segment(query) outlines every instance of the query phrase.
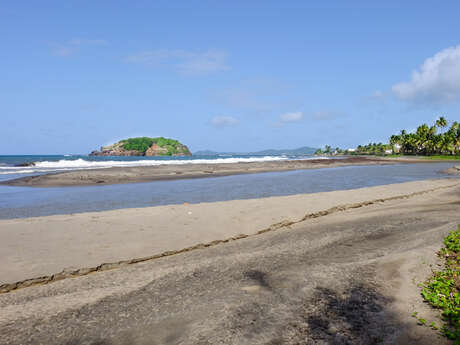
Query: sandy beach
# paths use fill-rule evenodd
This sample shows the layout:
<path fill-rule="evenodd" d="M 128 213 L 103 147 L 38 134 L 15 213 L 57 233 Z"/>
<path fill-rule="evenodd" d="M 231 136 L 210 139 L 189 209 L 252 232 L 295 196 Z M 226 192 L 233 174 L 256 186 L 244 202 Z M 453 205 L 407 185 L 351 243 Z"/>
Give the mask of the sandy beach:
<path fill-rule="evenodd" d="M 5 220 L 0 220 L 0 241 L 1 245 L 0 258 L 0 284 L 11 283 L 37 277 L 53 275 L 62 271 L 69 272 L 80 269 L 95 268 L 102 263 L 114 263 L 158 255 L 170 251 L 179 251 L 185 248 L 244 235 L 253 235 L 267 229 L 278 228 L 300 221 L 306 216 L 318 213 L 324 215 L 335 211 L 339 207 L 353 207 L 377 200 L 385 200 L 460 184 L 457 178 L 414 182 L 360 189 L 278 197 L 194 204 L 173 205 L 76 214 Z"/>
<path fill-rule="evenodd" d="M 397 159 L 373 157 L 364 157 L 358 156 L 333 159 L 293 160 L 240 163 L 206 164 L 174 164 L 138 167 L 120 167 L 103 169 L 81 170 L 72 171 L 25 177 L 17 179 L 0 182 L 0 184 L 14 186 L 56 187 L 102 185 L 145 182 L 161 180 L 172 180 L 194 178 L 199 178 L 256 173 L 328 168 L 335 167 L 367 165 L 382 165 L 406 163 L 429 163 L 434 161 L 421 160 L 416 158 L 408 159 Z"/>
<path fill-rule="evenodd" d="M 351 343 L 373 344 L 383 337 L 393 344 L 445 344 L 445 340 L 428 328 L 420 328 L 410 316 L 415 310 L 430 320 L 438 320 L 438 314 L 422 303 L 416 283 L 424 280 L 438 262 L 435 253 L 442 246 L 442 238 L 459 223 L 460 182 L 456 179 L 413 182 L 354 190 L 205 204 L 158 207 L 0 221 L 1 264 L 0 269 L 4 293 L 0 295 L 0 333 L 3 344 L 201 344 L 205 339 L 207 344 L 311 344 L 324 338 L 331 343 L 341 337 Z M 37 277 L 48 274 L 48 279 L 28 287 L 6 283 Z M 105 262 L 111 264 L 97 272 L 96 268 Z M 62 275 L 52 275 L 66 268 Z"/>
<path fill-rule="evenodd" d="M 23 2 L 2 1 L 2 47 L 0 165 L 0 345 L 439 345 L 460 344 L 460 22 L 460 2 L 356 2 L 142 1 L 138 2 L 78 1 Z"/>

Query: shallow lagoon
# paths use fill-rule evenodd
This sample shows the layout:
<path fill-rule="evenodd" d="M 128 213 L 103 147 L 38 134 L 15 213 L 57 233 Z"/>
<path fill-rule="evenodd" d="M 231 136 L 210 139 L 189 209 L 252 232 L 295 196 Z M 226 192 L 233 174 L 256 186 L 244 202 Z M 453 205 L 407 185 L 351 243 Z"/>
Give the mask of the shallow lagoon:
<path fill-rule="evenodd" d="M 105 186 L 41 188 L 33 187 L 20 187 L 0 186 L 0 219 L 15 218 L 119 209 L 124 208 L 143 207 L 172 204 L 207 202 L 309 193 L 351 189 L 396 183 L 450 177 L 439 171 L 452 167 L 453 163 L 422 163 L 420 164 L 404 164 L 377 166 L 355 166 L 295 171 L 262 173 L 198 179 L 194 179 Z"/>

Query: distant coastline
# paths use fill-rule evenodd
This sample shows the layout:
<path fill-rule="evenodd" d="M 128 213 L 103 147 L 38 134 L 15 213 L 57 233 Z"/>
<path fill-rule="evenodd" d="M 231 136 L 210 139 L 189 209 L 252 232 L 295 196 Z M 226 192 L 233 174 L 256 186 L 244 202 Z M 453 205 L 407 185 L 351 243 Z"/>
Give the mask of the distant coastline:
<path fill-rule="evenodd" d="M 251 152 L 221 152 L 210 150 L 200 150 L 192 153 L 193 155 L 206 156 L 220 155 L 218 156 L 226 155 L 243 155 L 266 156 L 289 155 L 312 155 L 319 149 L 311 147 L 306 146 L 293 149 L 269 149 Z"/>

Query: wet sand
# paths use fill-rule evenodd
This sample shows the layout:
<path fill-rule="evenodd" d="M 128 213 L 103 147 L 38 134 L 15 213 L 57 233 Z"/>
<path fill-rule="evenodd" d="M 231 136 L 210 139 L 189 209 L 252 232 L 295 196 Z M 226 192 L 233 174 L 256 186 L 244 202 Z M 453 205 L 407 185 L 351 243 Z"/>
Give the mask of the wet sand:
<path fill-rule="evenodd" d="M 2 344 L 64 344 L 68 345 L 99 344 L 116 345 L 169 344 L 369 344 L 449 344 L 429 327 L 419 327 L 411 314 L 415 311 L 429 323 L 434 320 L 439 326 L 439 313 L 423 304 L 417 283 L 424 281 L 439 262 L 436 253 L 442 245 L 442 239 L 459 224 L 460 186 L 456 179 L 414 182 L 346 191 L 207 204 L 177 206 L 173 209 L 149 208 L 67 216 L 57 216 L 0 222 L 1 252 L 12 250 L 2 258 L 1 277 L 15 261 L 4 262 L 5 257 L 17 253 L 15 260 L 23 264 L 14 270 L 27 269 L 50 257 L 52 262 L 72 258 L 77 267 L 94 252 L 102 258 L 108 254 L 118 258 L 152 250 L 166 238 L 172 246 L 226 238 L 242 232 L 251 236 L 235 240 L 218 242 L 135 264 L 121 263 L 118 268 L 12 291 L 0 295 L 0 337 Z"/>
<path fill-rule="evenodd" d="M 444 173 L 452 175 L 460 175 L 460 165 L 456 165 L 451 168 L 447 169 L 444 171 L 442 172 Z"/>
<path fill-rule="evenodd" d="M 57 187 L 103 185 L 146 182 L 161 180 L 170 180 L 211 177 L 253 173 L 286 171 L 295 170 L 316 169 L 332 167 L 367 165 L 382 165 L 408 163 L 430 163 L 429 161 L 416 159 L 393 159 L 373 157 L 348 157 L 336 159 L 292 160 L 243 163 L 201 164 L 162 165 L 147 167 L 121 167 L 102 169 L 80 170 L 26 177 L 0 182 L 0 184 L 14 186 Z"/>
<path fill-rule="evenodd" d="M 64 272 L 63 276 L 80 269 L 84 272 L 95 269 L 101 264 L 108 263 L 110 267 L 118 266 L 117 262 L 135 260 L 163 254 L 169 251 L 180 251 L 187 248 L 216 241 L 220 241 L 243 235 L 253 235 L 268 229 L 281 227 L 293 222 L 297 222 L 312 214 L 326 215 L 348 207 L 358 207 L 375 201 L 408 196 L 414 193 L 423 193 L 430 190 L 460 185 L 458 179 L 445 179 L 413 182 L 349 190 L 287 196 L 193 204 L 172 205 L 75 214 L 0 220 L 0 285 Z"/>

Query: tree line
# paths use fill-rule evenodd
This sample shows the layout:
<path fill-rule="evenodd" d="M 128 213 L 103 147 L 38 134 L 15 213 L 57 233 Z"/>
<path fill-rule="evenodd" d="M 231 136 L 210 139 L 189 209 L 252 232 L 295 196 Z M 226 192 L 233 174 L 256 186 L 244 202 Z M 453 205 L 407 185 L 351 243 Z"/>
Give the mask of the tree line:
<path fill-rule="evenodd" d="M 355 149 L 350 149 L 346 150 L 338 148 L 333 149 L 330 145 L 326 145 L 324 149 L 317 150 L 314 154 L 382 154 L 397 153 L 407 155 L 460 155 L 460 124 L 454 120 L 449 127 L 448 122 L 445 117 L 440 116 L 431 127 L 426 124 L 419 125 L 414 133 L 409 133 L 403 129 L 399 134 L 395 134 L 390 137 L 388 144 L 380 143 L 372 143 L 365 145 L 360 145 Z"/>

